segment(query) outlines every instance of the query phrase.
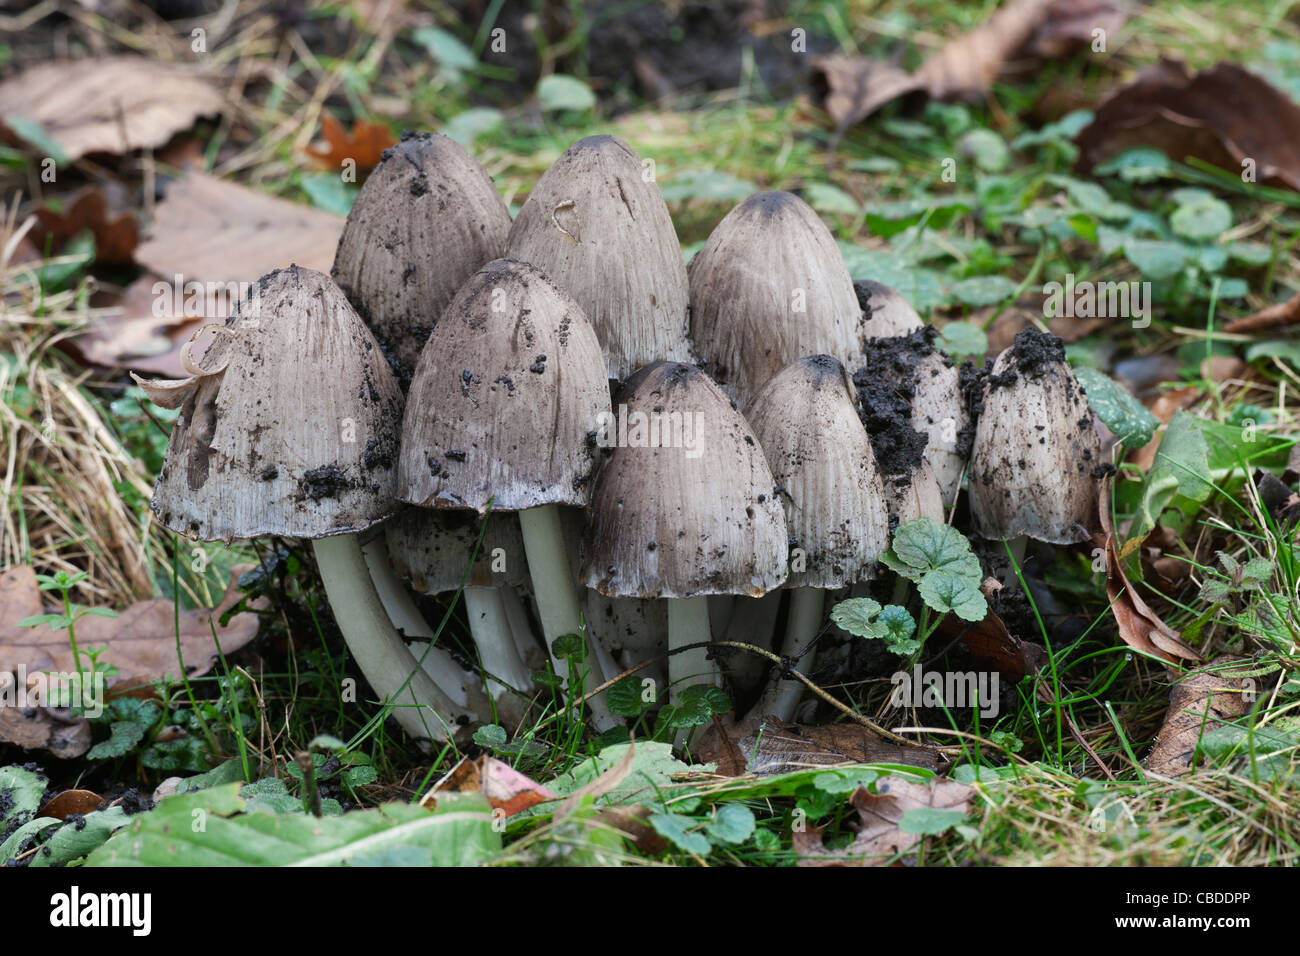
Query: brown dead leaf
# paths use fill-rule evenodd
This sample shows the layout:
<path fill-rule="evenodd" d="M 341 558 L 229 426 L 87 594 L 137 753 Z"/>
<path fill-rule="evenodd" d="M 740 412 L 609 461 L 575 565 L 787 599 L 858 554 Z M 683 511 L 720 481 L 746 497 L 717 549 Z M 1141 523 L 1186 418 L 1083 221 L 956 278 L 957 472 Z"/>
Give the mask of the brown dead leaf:
<path fill-rule="evenodd" d="M 1075 142 L 1081 150 L 1076 164 L 1082 172 L 1131 147 L 1146 146 L 1158 148 L 1177 163 L 1193 157 L 1234 172 L 1243 171 L 1243 161 L 1251 160 L 1257 181 L 1300 190 L 1300 105 L 1263 78 L 1236 64 L 1221 63 L 1193 75 L 1182 62 L 1168 59 L 1141 72 L 1134 82 L 1116 91 L 1096 107 L 1094 120 L 1077 134 Z"/>
<path fill-rule="evenodd" d="M 175 281 L 169 282 L 154 274 L 145 274 L 123 290 L 101 287 L 92 297 L 91 303 L 97 310 L 86 329 L 68 343 L 83 363 L 176 379 L 188 376 L 180 360 L 181 350 L 194 332 L 206 325 L 224 323 L 236 299 L 225 287 L 195 282 L 187 295 L 182 284 L 178 302 Z"/>
<path fill-rule="evenodd" d="M 20 708 L 16 707 L 0 707 L 0 743 L 12 744 L 26 750 L 45 750 L 58 759 L 71 759 L 84 755 L 92 744 L 92 730 L 88 719 L 72 715 L 67 709 L 43 707 Z"/>
<path fill-rule="evenodd" d="M 647 856 L 656 856 L 664 852 L 669 848 L 668 841 L 646 822 L 653 809 L 648 805 L 639 803 L 604 806 L 597 811 L 597 819 L 621 832 L 632 841 L 637 851 Z"/>
<path fill-rule="evenodd" d="M 84 668 L 86 647 L 105 646 L 104 660 L 137 680 L 179 676 L 172 601 L 155 598 L 131 605 L 115 617 L 85 616 L 75 624 Z M 66 631 L 52 631 L 47 625 L 25 628 L 17 626 L 21 620 L 44 612 L 33 569 L 19 564 L 0 574 L 0 672 L 14 671 L 21 665 L 30 673 L 41 671 L 72 672 L 76 670 Z M 206 674 L 217 654 L 210 627 L 214 625 L 223 651 L 228 655 L 251 641 L 258 632 L 258 617 L 249 611 L 234 615 L 223 628 L 216 620 L 240 599 L 235 582 L 246 566 L 232 568 L 232 584 L 215 610 L 182 610 L 179 616 L 181 649 L 189 676 Z"/>
<path fill-rule="evenodd" d="M 1099 520 L 1102 531 L 1092 537 L 1092 543 L 1106 552 L 1106 588 L 1121 639 L 1135 650 L 1158 657 L 1171 664 L 1177 664 L 1183 661 L 1201 661 L 1200 654 L 1184 642 L 1178 632 L 1169 627 L 1143 600 L 1126 576 L 1118 549 L 1118 541 L 1114 531 L 1110 489 L 1112 479 L 1108 477 L 1103 481 L 1099 498 Z"/>
<path fill-rule="evenodd" d="M 325 140 L 325 146 L 308 145 L 303 150 L 325 168 L 341 169 L 347 160 L 354 161 L 358 173 L 368 172 L 381 162 L 383 152 L 395 144 L 396 139 L 385 124 L 356 119 L 350 132 L 346 131 L 332 114 L 324 113 L 322 117 L 322 134 Z"/>
<path fill-rule="evenodd" d="M 133 263 L 133 255 L 138 242 L 138 232 L 134 214 L 128 211 L 115 216 L 110 213 L 103 190 L 91 185 L 80 191 L 60 212 L 47 205 L 33 211 L 39 222 L 29 235 L 38 248 L 45 250 L 47 240 L 52 254 L 58 252 L 70 238 L 85 229 L 89 229 L 95 239 L 95 263 L 113 265 L 127 265 Z"/>
<path fill-rule="evenodd" d="M 982 25 L 950 42 L 923 62 L 919 69 L 911 74 L 889 64 L 864 58 L 839 55 L 815 57 L 811 62 L 813 86 L 819 100 L 841 130 L 857 124 L 889 102 L 910 94 L 945 100 L 972 99 L 985 94 L 1010 60 L 1017 56 L 1040 58 L 1064 55 L 1078 46 L 1080 40 L 1091 42 L 1091 31 L 1095 26 L 1123 22 L 1123 16 L 1112 4 L 1093 0 L 1008 0 Z M 1086 38 L 1079 35 L 1087 23 Z"/>
<path fill-rule="evenodd" d="M 793 843 L 800 867 L 851 866 L 878 866 L 890 864 L 916 846 L 921 840 L 921 835 L 904 832 L 898 825 L 907 811 L 923 808 L 953 810 L 969 813 L 976 791 L 972 787 L 951 780 L 935 779 L 923 784 L 898 776 L 889 776 L 876 781 L 873 788 L 859 787 L 849 801 L 858 813 L 857 833 L 850 845 L 840 850 L 828 850 L 821 839 L 821 830 L 795 831 Z"/>
<path fill-rule="evenodd" d="M 946 636 L 959 639 L 972 654 L 978 666 L 994 669 L 1013 683 L 1020 681 L 1027 674 L 1035 674 L 1047 660 L 1047 652 L 1042 646 L 1024 641 L 1010 633 L 1002 619 L 990 609 L 983 621 L 973 624 L 965 622 L 953 615 L 946 615 L 938 630 Z"/>
<path fill-rule="evenodd" d="M 542 785 L 515 770 L 506 763 L 486 755 L 475 758 L 464 757 L 444 776 L 437 782 L 420 803 L 427 809 L 435 809 L 439 792 L 481 793 L 495 810 L 501 810 L 505 816 L 510 816 L 549 800 L 556 800 L 558 796 Z"/>
<path fill-rule="evenodd" d="M 38 124 L 59 146 L 70 162 L 91 153 L 120 153 L 163 146 L 175 134 L 190 127 L 198 117 L 218 114 L 224 109 L 221 94 L 212 84 L 182 67 L 139 56 L 127 55 L 100 58 L 58 61 L 32 67 L 0 84 L 0 114 Z M 13 129 L 7 130 L 14 139 L 20 138 Z"/>
<path fill-rule="evenodd" d="M 1146 769 L 1163 776 L 1176 777 L 1190 773 L 1196 748 L 1202 734 L 1215 729 L 1246 714 L 1249 708 L 1244 699 L 1242 679 L 1215 672 L 1229 659 L 1219 658 L 1206 667 L 1192 672 L 1171 686 L 1169 708 L 1152 750 L 1145 760 Z"/>
<path fill-rule="evenodd" d="M 692 752 L 701 762 L 717 762 L 719 776 L 765 776 L 812 767 L 851 763 L 890 762 L 938 770 L 938 757 L 930 748 L 901 746 L 884 740 L 865 727 L 850 723 L 814 726 L 786 723 L 772 719 L 735 721 L 731 715 L 715 718 L 692 746 Z"/>
<path fill-rule="evenodd" d="M 1238 379 L 1250 368 L 1247 364 L 1234 356 L 1228 355 L 1216 355 L 1201 361 L 1199 370 L 1202 377 L 1218 384 L 1222 384 L 1234 379 Z"/>
<path fill-rule="evenodd" d="M 273 270 L 294 264 L 328 274 L 345 219 L 195 171 L 171 183 L 163 201 L 158 205 L 149 239 L 138 247 L 136 261 L 161 276 L 217 283 L 254 281 Z"/>
<path fill-rule="evenodd" d="M 1247 333 L 1300 323 L 1300 292 L 1289 299 L 1266 307 L 1251 315 L 1232 320 L 1224 324 L 1223 331 L 1231 333 Z"/>
<path fill-rule="evenodd" d="M 104 800 L 100 795 L 92 791 L 80 789 L 71 789 L 58 794 L 52 798 L 38 811 L 37 816 L 54 818 L 64 820 L 71 815 L 84 815 L 96 810 Z"/>

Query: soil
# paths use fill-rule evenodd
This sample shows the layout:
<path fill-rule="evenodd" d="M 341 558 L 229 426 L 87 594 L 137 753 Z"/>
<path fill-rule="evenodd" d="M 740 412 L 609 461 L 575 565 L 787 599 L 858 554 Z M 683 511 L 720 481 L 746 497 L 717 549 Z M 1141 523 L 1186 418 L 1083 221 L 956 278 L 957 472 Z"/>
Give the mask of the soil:
<path fill-rule="evenodd" d="M 1027 326 L 1016 333 L 1012 349 L 1012 360 L 1008 369 L 999 375 L 989 374 L 988 383 L 991 389 L 1007 387 L 1015 383 L 1019 374 L 1031 380 L 1040 379 L 1066 361 L 1064 343 L 1061 338 Z"/>
<path fill-rule="evenodd" d="M 926 433 L 913 428 L 911 421 L 918 363 L 936 351 L 932 343 L 938 331 L 931 327 L 924 327 L 909 335 L 893 338 L 867 340 L 867 362 L 852 374 L 853 381 L 858 390 L 858 411 L 870 438 L 878 470 L 884 477 L 909 478 L 921 464 L 928 439 Z"/>

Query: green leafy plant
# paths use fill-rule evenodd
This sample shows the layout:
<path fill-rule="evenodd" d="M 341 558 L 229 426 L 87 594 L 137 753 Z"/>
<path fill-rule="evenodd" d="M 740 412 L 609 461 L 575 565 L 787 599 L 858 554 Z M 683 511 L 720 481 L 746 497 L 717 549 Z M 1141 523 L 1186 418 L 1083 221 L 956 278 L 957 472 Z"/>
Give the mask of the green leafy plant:
<path fill-rule="evenodd" d="M 31 616 L 20 621 L 18 626 L 29 628 L 47 624 L 51 631 L 66 630 L 83 699 L 70 702 L 75 706 L 83 706 L 91 701 L 87 695 L 94 692 L 85 679 L 88 670 L 83 668 L 75 631 L 76 622 L 87 616 L 116 617 L 118 612 L 108 608 L 83 606 L 72 602 L 70 596 L 72 588 L 90 578 L 85 572 L 71 573 L 61 570 L 52 575 L 36 574 L 38 587 L 41 592 L 57 591 L 63 607 L 62 613 L 50 613 Z M 98 658 L 103 649 L 99 648 L 88 654 L 89 673 L 103 673 L 107 677 L 117 673 L 105 663 L 101 664 Z"/>

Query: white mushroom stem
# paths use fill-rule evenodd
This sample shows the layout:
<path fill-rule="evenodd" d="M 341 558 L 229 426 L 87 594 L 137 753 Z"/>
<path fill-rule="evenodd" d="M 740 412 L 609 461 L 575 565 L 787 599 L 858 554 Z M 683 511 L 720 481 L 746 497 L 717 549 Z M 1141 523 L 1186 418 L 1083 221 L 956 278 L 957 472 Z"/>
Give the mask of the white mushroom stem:
<path fill-rule="evenodd" d="M 815 661 L 815 650 L 811 647 L 823 622 L 824 590 L 812 587 L 792 589 L 786 632 L 780 653 L 783 657 L 792 658 L 802 653 L 800 663 L 805 672 Z M 758 718 L 772 716 L 782 721 L 791 721 L 804 687 L 801 682 L 784 678 L 778 668 L 772 675 L 759 700 L 748 716 Z"/>
<path fill-rule="evenodd" d="M 1025 534 L 1020 534 L 1006 540 L 1006 545 L 1014 561 L 1014 566 L 1009 571 L 1013 582 L 1018 583 L 1015 570 L 1020 568 L 1020 572 L 1023 576 L 1024 559 L 1028 538 Z"/>
<path fill-rule="evenodd" d="M 472 712 L 455 704 L 419 666 L 400 634 L 394 629 L 371 579 L 357 537 L 352 533 L 313 540 L 313 547 L 327 596 L 336 621 L 358 666 L 376 694 L 385 702 L 393 701 L 392 714 L 407 733 L 419 739 L 445 740 L 476 718 Z"/>
<path fill-rule="evenodd" d="M 475 712 L 477 721 L 490 712 L 490 705 L 473 672 L 465 669 L 443 648 L 428 645 L 436 638 L 434 632 L 416 606 L 409 591 L 393 570 L 389 561 L 385 540 L 381 535 L 362 546 L 362 552 L 374 587 L 390 621 L 406 640 L 424 640 L 419 644 L 408 644 L 411 653 L 442 691 L 454 702 Z"/>
<path fill-rule="evenodd" d="M 551 504 L 518 512 L 529 570 L 546 646 L 554 661 L 554 643 L 557 638 L 570 634 L 580 634 L 586 642 L 586 665 L 587 677 L 584 692 L 590 692 L 598 685 L 599 661 L 590 636 L 582 625 L 575 583 L 570 574 L 570 566 L 565 549 L 558 508 Z M 608 709 L 601 694 L 587 702 L 595 727 L 602 732 L 618 724 Z M 569 670 L 565 662 L 555 660 L 556 673 L 564 678 Z"/>
<path fill-rule="evenodd" d="M 718 685 L 720 676 L 715 663 L 708 660 L 708 647 L 699 647 L 677 653 L 677 649 L 712 640 L 707 597 L 667 599 L 670 658 L 668 664 L 670 686 L 674 697 L 687 687 L 694 685 Z"/>
<path fill-rule="evenodd" d="M 524 602 L 516 588 L 508 584 L 502 587 L 501 598 L 505 606 L 507 616 L 520 660 L 532 671 L 540 668 L 542 663 L 542 651 L 535 638 Z"/>
<path fill-rule="evenodd" d="M 531 684 L 531 673 L 521 660 L 500 590 L 495 587 L 470 585 L 462 589 L 470 627 L 483 670 L 492 676 L 492 696 L 496 699 L 511 689 L 519 691 L 526 690 Z"/>
<path fill-rule="evenodd" d="M 727 640 L 748 643 L 764 649 L 772 649 L 773 639 L 783 591 L 778 587 L 757 598 L 737 597 L 725 634 Z M 768 667 L 767 662 L 756 655 L 741 653 L 730 658 L 732 684 L 747 688 L 755 687 L 762 679 Z"/>

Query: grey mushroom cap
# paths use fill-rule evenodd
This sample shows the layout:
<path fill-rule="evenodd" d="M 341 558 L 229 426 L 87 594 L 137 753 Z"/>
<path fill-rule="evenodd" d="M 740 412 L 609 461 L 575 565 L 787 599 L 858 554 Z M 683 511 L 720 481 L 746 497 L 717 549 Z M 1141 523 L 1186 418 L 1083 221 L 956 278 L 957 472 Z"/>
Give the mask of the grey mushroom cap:
<path fill-rule="evenodd" d="M 503 255 L 511 221 L 506 207 L 488 174 L 459 144 L 443 135 L 407 133 L 388 151 L 361 188 L 350 211 L 336 254 L 332 275 L 386 351 L 402 386 L 407 386 L 428 334 L 460 286 L 482 265 Z"/>
<path fill-rule="evenodd" d="M 899 525 L 923 518 L 928 518 L 938 524 L 943 524 L 945 520 L 944 511 L 945 498 L 940 485 L 928 460 L 922 460 L 918 468 L 907 478 L 886 479 L 884 483 L 889 513 Z"/>
<path fill-rule="evenodd" d="M 585 584 L 610 597 L 681 598 L 713 594 L 761 595 L 786 580 L 788 547 L 786 519 L 775 491 L 771 472 L 751 428 L 716 384 L 697 367 L 677 363 L 657 363 L 641 370 L 624 384 L 616 403 L 621 427 L 614 450 L 599 471 L 592 500 L 586 544 Z M 638 428 L 641 422 L 655 424 L 654 432 Z"/>
<path fill-rule="evenodd" d="M 690 264 L 691 334 L 704 367 L 724 385 L 742 408 L 771 376 L 795 359 L 814 354 L 829 354 L 851 368 L 857 368 L 862 358 L 861 313 L 849 274 L 829 229 L 807 204 L 788 192 L 772 191 L 752 195 L 724 217 Z"/>
<path fill-rule="evenodd" d="M 838 588 L 872 577 L 878 556 L 889 548 L 889 524 L 884 491 L 867 434 L 855 407 L 855 389 L 843 366 L 831 356 L 817 355 L 795 361 L 770 378 L 750 404 L 745 413 L 766 456 L 784 506 L 792 546 L 802 550 L 802 562 L 793 561 L 786 587 Z"/>
<path fill-rule="evenodd" d="M 596 448 L 589 435 L 609 409 L 608 383 L 598 339 L 577 303 L 533 265 L 503 258 L 481 268 L 459 291 L 431 335 L 418 364 L 407 399 L 397 483 L 399 500 L 427 507 L 485 510 L 519 511 L 548 504 L 585 506 L 590 494 L 589 477 L 595 465 Z"/>
<path fill-rule="evenodd" d="M 507 254 L 538 266 L 578 301 L 596 332 L 605 353 L 608 379 L 622 379 L 639 367 L 657 360 L 689 361 L 693 357 L 688 337 L 688 284 L 680 246 L 664 199 L 642 160 L 624 141 L 610 135 L 588 136 L 569 147 L 541 177 L 518 214 L 507 239 Z"/>
<path fill-rule="evenodd" d="M 464 583 L 471 586 L 526 586 L 528 582 L 527 560 L 517 517 L 513 513 L 493 512 L 484 519 L 473 512 L 404 508 L 384 525 L 389 558 L 394 570 L 421 593 L 438 594 L 456 590 Z M 475 558 L 467 580 L 465 575 L 473 554 Z"/>
<path fill-rule="evenodd" d="M 874 280 L 862 279 L 854 281 L 855 294 L 862 312 L 862 334 L 868 338 L 891 338 L 910 334 L 923 326 L 923 321 L 915 310 L 902 295 L 892 288 Z"/>
<path fill-rule="evenodd" d="M 403 399 L 377 343 L 335 284 L 325 275 L 295 266 L 264 276 L 226 322 L 188 380 L 141 383 L 153 399 L 179 410 L 153 496 L 152 508 L 164 526 L 194 539 L 227 541 L 274 534 L 309 539 L 363 530 L 391 514 Z"/>
<path fill-rule="evenodd" d="M 1003 539 L 1023 535 L 1048 543 L 1069 544 L 1085 540 L 1096 521 L 1099 478 L 1108 465 L 1101 458 L 1100 443 L 1086 395 L 1066 363 L 1062 340 L 1027 327 L 1016 334 L 1015 343 L 998 357 L 984 387 L 983 409 L 977 426 L 968 481 L 974 528 L 984 538 Z"/>

